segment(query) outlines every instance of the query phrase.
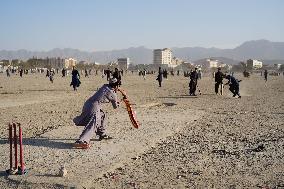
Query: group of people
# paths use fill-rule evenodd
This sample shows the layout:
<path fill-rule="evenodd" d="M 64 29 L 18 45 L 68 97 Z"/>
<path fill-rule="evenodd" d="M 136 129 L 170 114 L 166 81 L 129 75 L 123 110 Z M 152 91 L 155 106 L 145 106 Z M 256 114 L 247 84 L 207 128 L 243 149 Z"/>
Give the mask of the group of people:
<path fill-rule="evenodd" d="M 72 75 L 72 82 L 71 80 L 70 86 L 73 86 L 74 91 L 78 90 L 77 89 L 80 85 L 81 84 L 79 71 L 73 67 L 71 75 Z M 121 86 L 121 79 L 122 79 L 121 75 L 122 75 L 120 71 L 119 72 L 118 68 L 115 68 L 115 70 L 112 74 L 112 78 L 115 78 L 118 86 Z M 105 72 L 107 76 L 107 81 L 110 81 L 111 80 L 110 75 L 107 75 L 111 73 L 108 69 L 107 72 Z"/>
<path fill-rule="evenodd" d="M 214 74 L 215 80 L 215 93 L 218 94 L 222 94 L 223 84 L 223 80 L 224 78 L 228 80 L 228 82 L 224 85 L 229 85 L 229 90 L 233 93 L 233 97 L 239 96 L 238 97 L 238 98 L 242 98 L 241 97 L 239 90 L 239 84 L 240 80 L 236 79 L 233 75 L 227 75 L 221 72 L 221 68 L 219 67 L 217 72 Z M 196 96 L 196 92 L 198 85 L 198 80 L 201 79 L 201 73 L 200 69 L 198 72 L 198 68 L 195 68 L 193 72 L 192 70 L 189 74 L 190 81 L 189 82 L 189 95 L 192 96 Z M 158 75 L 157 76 L 156 80 L 158 81 L 159 85 L 160 88 L 162 83 L 163 77 L 163 73 L 161 69 L 161 67 L 159 67 Z M 221 88 L 221 90 L 219 93 L 219 88 Z"/>
<path fill-rule="evenodd" d="M 239 90 L 239 83 L 240 81 L 235 78 L 235 77 L 231 75 L 227 75 L 221 72 L 221 68 L 219 67 L 217 70 L 217 71 L 214 76 L 215 78 L 215 92 L 217 95 L 220 94 L 222 95 L 223 93 L 223 80 L 224 78 L 228 80 L 228 82 L 224 85 L 229 85 L 229 89 L 232 93 L 234 98 L 235 97 L 238 96 L 238 98 L 242 98 L 241 97 Z"/>

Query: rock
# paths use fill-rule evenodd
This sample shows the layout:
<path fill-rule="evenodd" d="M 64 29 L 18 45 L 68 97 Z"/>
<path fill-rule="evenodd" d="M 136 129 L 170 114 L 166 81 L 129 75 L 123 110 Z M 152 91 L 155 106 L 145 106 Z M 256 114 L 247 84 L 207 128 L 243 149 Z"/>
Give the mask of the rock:
<path fill-rule="evenodd" d="M 59 175 L 59 176 L 64 177 L 68 176 L 67 175 L 67 168 L 66 170 L 65 166 L 63 166 L 60 168 Z"/>

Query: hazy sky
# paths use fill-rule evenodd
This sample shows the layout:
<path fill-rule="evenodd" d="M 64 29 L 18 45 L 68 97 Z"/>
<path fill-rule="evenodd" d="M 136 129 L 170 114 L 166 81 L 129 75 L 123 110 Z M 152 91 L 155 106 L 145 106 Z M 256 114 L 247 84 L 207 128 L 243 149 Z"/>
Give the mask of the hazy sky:
<path fill-rule="evenodd" d="M 120 49 L 132 47 L 143 46 L 150 48 L 179 47 L 191 47 L 195 46 L 227 48 L 232 48 L 247 40 L 266 39 L 273 41 L 284 41 L 284 0 L 0 0 L 0 50 L 15 50 L 19 49 L 36 50 L 49 50 L 55 48 L 74 48 L 82 50 L 93 51 Z"/>

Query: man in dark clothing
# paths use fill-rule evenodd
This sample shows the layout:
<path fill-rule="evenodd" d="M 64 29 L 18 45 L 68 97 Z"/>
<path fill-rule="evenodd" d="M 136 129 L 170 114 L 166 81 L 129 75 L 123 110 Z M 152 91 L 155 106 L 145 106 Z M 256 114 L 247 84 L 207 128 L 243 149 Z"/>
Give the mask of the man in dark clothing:
<path fill-rule="evenodd" d="M 88 77 L 88 72 L 86 68 L 85 71 L 85 77 Z"/>
<path fill-rule="evenodd" d="M 113 78 L 116 78 L 117 80 L 118 86 L 122 85 L 121 84 L 121 75 L 118 69 L 119 68 L 115 68 L 115 70 L 113 74 L 112 73 Z"/>
<path fill-rule="evenodd" d="M 265 81 L 267 81 L 268 71 L 266 70 L 265 69 L 264 74 Z"/>
<path fill-rule="evenodd" d="M 10 73 L 9 69 L 6 69 L 7 78 L 8 77 L 10 77 Z"/>
<path fill-rule="evenodd" d="M 222 85 L 223 85 L 223 79 L 224 75 L 221 71 L 221 68 L 218 68 L 218 70 L 215 74 L 215 93 L 218 94 L 219 90 L 219 86 Z"/>
<path fill-rule="evenodd" d="M 159 85 L 160 88 L 161 86 L 163 75 L 163 73 L 160 66 L 159 68 L 158 75 L 156 80 L 158 81 Z"/>
<path fill-rule="evenodd" d="M 105 69 L 105 74 L 107 77 L 107 81 L 111 80 L 110 79 L 111 72 L 108 68 L 106 71 Z"/>
<path fill-rule="evenodd" d="M 51 82 L 52 84 L 54 80 L 55 71 L 54 73 L 54 70 L 50 70 L 50 73 L 49 78 Z"/>
<path fill-rule="evenodd" d="M 80 75 L 78 71 L 78 70 L 75 69 L 75 67 L 73 67 L 72 74 L 72 80 L 70 86 L 73 86 L 74 91 L 78 90 L 77 89 L 77 87 L 79 87 L 81 83 L 80 80 Z"/>
<path fill-rule="evenodd" d="M 20 77 L 24 76 L 23 75 L 23 69 L 20 69 L 19 74 L 20 72 Z"/>
<path fill-rule="evenodd" d="M 49 77 L 50 76 L 50 72 L 47 68 L 46 77 Z"/>
<path fill-rule="evenodd" d="M 233 97 L 235 97 L 237 94 L 239 99 L 240 98 L 241 98 L 239 91 L 239 81 L 235 78 L 232 76 L 228 75 L 227 74 L 226 79 L 228 79 L 228 83 L 226 83 L 226 85 L 229 84 L 229 90 L 233 93 Z"/>
<path fill-rule="evenodd" d="M 66 73 L 66 71 L 64 67 L 62 70 L 62 77 L 65 77 Z"/>
<path fill-rule="evenodd" d="M 197 83 L 198 77 L 197 68 L 195 68 L 195 70 L 190 73 L 190 80 L 189 87 L 190 87 L 189 91 L 189 95 L 196 96 L 195 92 L 196 90 Z"/>
<path fill-rule="evenodd" d="M 168 73 L 166 69 L 163 71 L 163 78 L 167 79 L 167 77 Z"/>

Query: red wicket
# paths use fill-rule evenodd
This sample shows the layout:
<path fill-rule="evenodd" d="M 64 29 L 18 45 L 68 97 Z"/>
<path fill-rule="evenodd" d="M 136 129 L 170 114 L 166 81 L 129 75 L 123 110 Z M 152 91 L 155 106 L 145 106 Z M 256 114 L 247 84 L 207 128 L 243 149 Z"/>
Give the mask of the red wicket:
<path fill-rule="evenodd" d="M 25 168 L 23 158 L 23 149 L 22 130 L 21 125 L 20 123 L 16 123 L 12 122 L 14 123 L 9 123 L 9 135 L 10 153 L 10 169 L 6 172 L 8 172 L 11 174 L 18 174 L 20 175 L 25 174 Z M 18 143 L 19 141 L 20 151 L 20 167 L 18 167 Z M 14 167 L 13 164 L 13 143 L 14 145 Z M 17 127 L 19 130 L 19 134 L 17 137 Z"/>

